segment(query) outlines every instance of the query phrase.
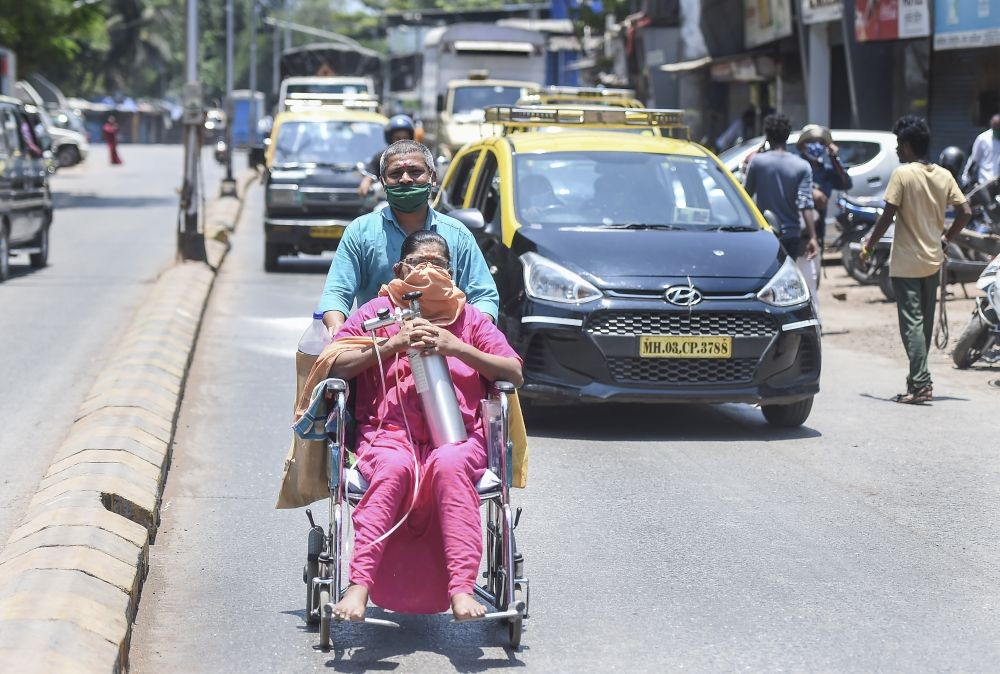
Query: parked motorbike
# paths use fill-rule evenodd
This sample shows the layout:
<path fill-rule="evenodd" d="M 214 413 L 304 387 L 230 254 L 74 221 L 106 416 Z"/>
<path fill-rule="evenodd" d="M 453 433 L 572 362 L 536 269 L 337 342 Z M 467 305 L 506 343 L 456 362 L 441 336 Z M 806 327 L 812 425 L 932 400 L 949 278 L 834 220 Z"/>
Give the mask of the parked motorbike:
<path fill-rule="evenodd" d="M 997 316 L 1000 311 L 1000 286 L 997 282 L 998 271 L 1000 271 L 1000 257 L 996 257 L 985 268 L 976 283 L 977 287 L 985 292 L 985 296 L 978 298 L 970 320 L 957 342 L 951 358 L 959 369 L 964 369 L 979 361 L 994 363 L 1000 361 L 1000 321 Z"/>
<path fill-rule="evenodd" d="M 862 262 L 860 258 L 861 240 L 870 232 L 882 210 L 882 199 L 852 198 L 842 194 L 838 200 L 839 212 L 836 219 L 836 223 L 839 233 L 833 244 L 841 253 L 841 261 L 846 272 L 854 279 L 864 285 L 876 283 L 876 277 L 872 275 L 873 267 Z"/>

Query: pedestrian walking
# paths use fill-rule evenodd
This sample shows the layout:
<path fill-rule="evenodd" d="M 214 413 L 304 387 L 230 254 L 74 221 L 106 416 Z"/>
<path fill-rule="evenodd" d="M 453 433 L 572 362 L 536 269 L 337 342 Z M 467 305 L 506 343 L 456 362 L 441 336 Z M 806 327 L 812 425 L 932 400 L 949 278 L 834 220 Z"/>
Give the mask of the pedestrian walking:
<path fill-rule="evenodd" d="M 778 229 L 775 233 L 790 256 L 797 260 L 801 257 L 812 260 L 819 253 L 813 214 L 814 203 L 812 193 L 812 169 L 805 160 L 787 150 L 786 145 L 791 129 L 790 119 L 782 113 L 773 113 L 764 119 L 764 129 L 769 149 L 765 152 L 758 152 L 750 162 L 746 170 L 745 189 L 755 201 L 760 210 L 772 212 L 777 219 Z"/>
<path fill-rule="evenodd" d="M 970 219 L 971 209 L 954 178 L 948 170 L 929 161 L 930 131 L 924 119 L 910 115 L 899 119 L 892 132 L 897 136 L 897 152 L 901 165 L 893 171 L 886 190 L 884 209 L 869 237 L 862 241 L 862 259 L 870 259 L 874 242 L 878 242 L 895 219 L 895 228 L 889 263 L 889 271 L 896 298 L 900 334 L 909 362 L 906 392 L 893 397 L 894 402 L 910 404 L 931 402 L 933 394 L 932 378 L 928 368 L 928 354 L 931 343 L 944 245 L 958 234 Z M 945 233 L 945 211 L 949 205 L 956 206 L 956 218 Z"/>
<path fill-rule="evenodd" d="M 114 115 L 110 115 L 102 128 L 102 136 L 109 149 L 110 161 L 111 165 L 119 165 L 123 163 L 117 151 L 119 128 Z"/>
<path fill-rule="evenodd" d="M 963 174 L 966 183 L 983 185 L 997 178 L 1000 174 L 1000 113 L 993 115 L 990 121 L 990 128 L 979 135 L 974 141 L 970 155 Z"/>

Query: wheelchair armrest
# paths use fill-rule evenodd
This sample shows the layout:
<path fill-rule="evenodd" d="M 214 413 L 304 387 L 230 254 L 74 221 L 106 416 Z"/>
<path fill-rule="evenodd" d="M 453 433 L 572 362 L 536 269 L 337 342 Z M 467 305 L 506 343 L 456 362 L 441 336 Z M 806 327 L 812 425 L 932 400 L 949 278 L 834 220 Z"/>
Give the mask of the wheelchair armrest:
<path fill-rule="evenodd" d="M 499 381 L 494 382 L 494 387 L 498 392 L 506 394 L 512 394 L 517 389 L 512 383 L 505 381 L 501 381 L 497 380 Z"/>
<path fill-rule="evenodd" d="M 346 392 L 348 388 L 347 382 L 342 379 L 334 378 L 325 379 L 326 391 L 333 393 Z"/>

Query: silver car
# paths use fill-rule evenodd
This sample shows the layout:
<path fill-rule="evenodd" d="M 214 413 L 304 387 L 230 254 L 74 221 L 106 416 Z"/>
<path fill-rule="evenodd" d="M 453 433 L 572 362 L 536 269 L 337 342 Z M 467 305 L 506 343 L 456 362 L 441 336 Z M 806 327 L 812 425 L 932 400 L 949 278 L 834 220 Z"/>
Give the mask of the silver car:
<path fill-rule="evenodd" d="M 853 181 L 853 187 L 847 193 L 854 198 L 879 198 L 883 195 L 891 173 L 899 164 L 896 152 L 896 136 L 890 132 L 840 129 L 831 131 L 834 143 L 838 146 L 841 159 Z M 763 143 L 765 137 L 761 136 L 744 142 L 719 154 L 720 161 L 742 182 L 744 165 L 747 157 Z M 836 191 L 830 196 L 827 214 L 828 225 L 838 215 L 837 199 L 838 195 Z M 787 142 L 789 148 L 794 147 L 799 135 L 799 131 L 792 131 Z M 835 235 L 835 229 L 827 226 L 827 236 Z"/>

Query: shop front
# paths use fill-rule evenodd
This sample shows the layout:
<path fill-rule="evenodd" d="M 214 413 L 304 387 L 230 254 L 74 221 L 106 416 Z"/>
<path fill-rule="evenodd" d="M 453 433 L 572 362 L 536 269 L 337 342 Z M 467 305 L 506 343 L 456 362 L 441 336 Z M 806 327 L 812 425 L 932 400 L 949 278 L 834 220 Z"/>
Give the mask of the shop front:
<path fill-rule="evenodd" d="M 990 117 L 1000 111 L 1000 7 L 1000 0 L 942 0 L 935 3 L 930 112 L 929 119 L 933 134 L 934 152 L 948 145 L 955 145 L 968 151 L 974 138 L 988 126 Z"/>

